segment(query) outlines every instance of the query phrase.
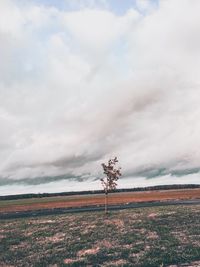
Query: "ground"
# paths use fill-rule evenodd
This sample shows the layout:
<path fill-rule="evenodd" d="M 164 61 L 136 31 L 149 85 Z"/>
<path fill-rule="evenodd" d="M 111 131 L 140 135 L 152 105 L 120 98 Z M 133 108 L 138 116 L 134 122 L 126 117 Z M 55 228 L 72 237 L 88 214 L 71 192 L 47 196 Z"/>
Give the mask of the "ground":
<path fill-rule="evenodd" d="M 50 216 L 34 218 L 28 218 L 13 220 L 0 220 L 0 266 L 6 267 L 11 266 L 21 267 L 22 266 L 31 266 L 40 267 L 47 266 L 51 267 L 68 266 L 133 266 L 138 267 L 193 266 L 200 266 L 200 205 L 191 205 L 189 206 L 178 206 L 145 208 L 110 212 L 107 216 L 102 212 L 96 212 Z"/>
<path fill-rule="evenodd" d="M 56 197 L 34 198 L 27 199 L 9 200 L 0 200 L 0 213 L 3 212 L 24 211 L 31 210 L 46 209 L 61 208 L 76 207 L 89 206 L 93 205 L 95 206 L 104 204 L 104 194 L 91 194 L 87 195 L 61 196 Z M 159 201 L 189 199 L 196 199 L 200 197 L 200 188 L 196 189 L 189 189 L 167 190 L 146 191 L 138 192 L 110 193 L 108 200 L 111 205 L 115 204 L 140 202 L 155 201 Z"/>

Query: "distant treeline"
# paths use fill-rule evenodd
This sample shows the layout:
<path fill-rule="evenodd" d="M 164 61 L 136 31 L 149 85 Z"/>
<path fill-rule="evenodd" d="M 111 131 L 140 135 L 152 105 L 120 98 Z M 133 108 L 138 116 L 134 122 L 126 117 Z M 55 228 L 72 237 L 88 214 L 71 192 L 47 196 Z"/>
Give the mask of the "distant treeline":
<path fill-rule="evenodd" d="M 0 200 L 14 200 L 18 199 L 37 198 L 51 197 L 64 196 L 78 195 L 95 194 L 101 194 L 105 192 L 102 190 L 89 190 L 87 191 L 74 191 L 70 192 L 52 193 L 46 193 L 26 194 L 12 195 L 0 196 Z M 112 193 L 123 192 L 136 192 L 143 191 L 162 190 L 182 189 L 191 189 L 200 188 L 200 185 L 192 184 L 182 184 L 178 185 L 161 185 L 157 186 L 141 187 L 125 189 L 117 189 L 113 191 L 111 191 Z"/>

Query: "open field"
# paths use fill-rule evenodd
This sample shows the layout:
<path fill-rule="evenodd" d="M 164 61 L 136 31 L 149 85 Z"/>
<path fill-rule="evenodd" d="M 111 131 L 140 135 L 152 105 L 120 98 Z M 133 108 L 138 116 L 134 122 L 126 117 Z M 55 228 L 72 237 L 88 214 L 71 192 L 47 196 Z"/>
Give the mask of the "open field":
<path fill-rule="evenodd" d="M 100 205 L 104 204 L 104 194 L 96 194 L 91 195 L 80 195 L 56 197 L 34 198 L 30 199 L 8 200 L 0 200 L 0 212 L 26 211 L 30 210 L 49 209 L 58 208 L 79 207 Z M 113 193 L 109 194 L 109 205 L 120 204 L 131 203 L 153 201 L 157 201 L 189 199 L 196 199 L 200 198 L 200 189 L 181 189 L 177 190 L 171 190 L 153 191 L 133 192 Z"/>
<path fill-rule="evenodd" d="M 110 212 L 107 216 L 102 212 L 71 214 L 65 215 L 13 220 L 4 220 L 0 221 L 0 266 L 5 266 L 28 267 L 32 266 L 39 267 L 48 266 L 52 267 L 67 266 L 124 266 L 147 267 L 184 266 L 200 266 L 200 206 L 194 206 L 178 206 L 147 208 Z"/>

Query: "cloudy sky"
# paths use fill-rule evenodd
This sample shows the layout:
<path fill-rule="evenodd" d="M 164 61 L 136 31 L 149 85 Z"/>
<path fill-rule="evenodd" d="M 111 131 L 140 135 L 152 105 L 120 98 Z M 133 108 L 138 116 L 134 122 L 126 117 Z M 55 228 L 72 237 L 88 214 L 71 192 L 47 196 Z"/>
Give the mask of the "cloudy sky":
<path fill-rule="evenodd" d="M 0 0 L 0 7 L 0 195 L 36 192 L 55 192 L 75 190 L 100 189 L 98 178 L 102 176 L 101 163 L 116 155 L 120 161 L 123 175 L 119 187 L 128 187 L 178 183 L 200 183 L 200 15 L 200 0 L 29 0 Z"/>

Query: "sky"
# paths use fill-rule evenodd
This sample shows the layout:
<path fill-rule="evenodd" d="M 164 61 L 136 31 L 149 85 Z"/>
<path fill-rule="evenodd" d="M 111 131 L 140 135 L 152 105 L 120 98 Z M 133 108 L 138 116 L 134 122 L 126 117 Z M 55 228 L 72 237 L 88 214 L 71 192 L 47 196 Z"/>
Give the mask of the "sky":
<path fill-rule="evenodd" d="M 166 184 L 200 184 L 200 74 L 200 0 L 194 0 L 44 0 L 0 0 L 0 7 L 0 195 L 27 193 L 75 191 L 102 188 L 99 179 L 103 176 L 101 164 L 116 155 L 122 168 L 122 176 L 119 182 L 119 187 L 135 187 Z"/>

